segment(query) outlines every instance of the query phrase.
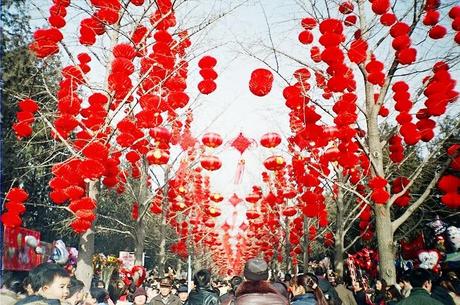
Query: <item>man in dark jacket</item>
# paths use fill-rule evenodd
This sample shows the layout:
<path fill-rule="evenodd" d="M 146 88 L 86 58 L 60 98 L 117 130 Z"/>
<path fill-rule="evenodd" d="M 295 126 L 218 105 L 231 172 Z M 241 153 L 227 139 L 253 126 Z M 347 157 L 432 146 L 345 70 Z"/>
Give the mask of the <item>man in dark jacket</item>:
<path fill-rule="evenodd" d="M 170 278 L 166 277 L 160 280 L 160 294 L 153 298 L 149 305 L 181 305 L 181 301 L 180 301 L 179 297 L 171 293 L 172 287 L 172 281 Z"/>
<path fill-rule="evenodd" d="M 264 305 L 268 304 L 273 305 L 285 305 L 289 304 L 288 300 L 277 292 L 277 290 L 271 286 L 269 282 L 267 281 L 269 276 L 268 267 L 267 263 L 262 259 L 254 258 L 247 261 L 244 268 L 244 276 L 247 280 L 241 284 L 236 291 L 235 295 L 236 295 L 235 305 Z"/>
<path fill-rule="evenodd" d="M 420 268 L 412 270 L 412 271 L 409 277 L 409 280 L 412 286 L 413 287 L 409 296 L 398 303 L 398 305 L 443 305 L 442 303 L 431 297 L 430 293 L 432 288 L 431 277 L 430 271 Z"/>
<path fill-rule="evenodd" d="M 337 305 L 341 305 L 343 303 L 342 302 L 335 289 L 325 277 L 326 273 L 324 269 L 320 266 L 319 266 L 315 268 L 314 272 L 317 277 L 319 281 L 319 283 L 318 284 L 329 304 Z"/>
<path fill-rule="evenodd" d="M 203 269 L 197 272 L 194 276 L 195 289 L 190 292 L 186 304 L 189 305 L 216 305 L 220 304 L 219 300 L 219 296 L 212 288 L 210 284 L 211 276 L 209 270 Z"/>
<path fill-rule="evenodd" d="M 239 276 L 235 276 L 230 280 L 230 284 L 231 288 L 228 292 L 221 296 L 220 297 L 220 301 L 222 305 L 226 305 L 231 304 L 231 303 L 235 298 L 235 294 L 236 290 L 238 287 L 243 281 L 243 279 Z"/>

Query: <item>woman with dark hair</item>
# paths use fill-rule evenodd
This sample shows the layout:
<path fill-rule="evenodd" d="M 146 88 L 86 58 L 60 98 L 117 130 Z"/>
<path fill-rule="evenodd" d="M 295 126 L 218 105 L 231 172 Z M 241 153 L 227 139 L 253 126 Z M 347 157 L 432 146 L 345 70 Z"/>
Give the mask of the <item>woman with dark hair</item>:
<path fill-rule="evenodd" d="M 71 305 L 80 305 L 83 301 L 84 297 L 84 293 L 83 291 L 84 287 L 84 283 L 74 278 L 71 278 L 69 286 L 69 294 L 66 300 L 65 301 L 66 304 Z"/>
<path fill-rule="evenodd" d="M 108 293 L 105 289 L 99 288 L 92 288 L 91 287 L 89 296 L 86 298 L 85 303 L 87 305 L 108 305 L 107 301 L 109 297 Z"/>
<path fill-rule="evenodd" d="M 402 297 L 399 291 L 396 287 L 395 285 L 390 285 L 392 286 L 387 287 L 386 294 L 386 299 L 385 297 L 386 303 L 388 305 L 396 305 L 402 298 Z"/>
<path fill-rule="evenodd" d="M 354 281 L 352 285 L 353 287 L 353 294 L 355 298 L 357 305 L 367 305 L 366 297 L 366 293 L 364 289 L 363 285 L 361 281 Z"/>
<path fill-rule="evenodd" d="M 306 274 L 297 276 L 291 280 L 291 290 L 293 297 L 291 301 L 291 305 L 327 305 L 328 303 L 325 297 L 318 284 L 318 278 L 312 274 L 308 273 Z"/>
<path fill-rule="evenodd" d="M 387 285 L 386 281 L 383 279 L 380 278 L 376 280 L 375 285 L 375 291 L 373 297 L 373 303 L 376 305 L 385 305 L 385 297 Z"/>

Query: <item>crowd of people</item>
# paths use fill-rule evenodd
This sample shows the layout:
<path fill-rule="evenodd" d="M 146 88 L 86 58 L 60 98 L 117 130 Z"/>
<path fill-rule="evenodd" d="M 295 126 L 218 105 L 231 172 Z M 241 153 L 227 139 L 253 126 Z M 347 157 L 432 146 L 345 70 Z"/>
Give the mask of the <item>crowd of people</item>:
<path fill-rule="evenodd" d="M 406 305 L 451 305 L 460 304 L 460 282 L 455 271 L 435 276 L 432 272 L 418 267 L 400 276 L 395 285 L 389 285 L 382 279 L 377 279 L 370 288 L 366 281 L 356 280 L 348 284 L 343 278 L 334 276 L 333 272 L 325 270 L 322 266 L 317 266 L 310 272 L 300 273 L 293 276 L 286 274 L 282 279 L 271 279 L 268 264 L 262 259 L 254 258 L 246 261 L 243 277 L 235 276 L 228 281 L 215 280 L 209 270 L 203 269 L 195 273 L 193 279 L 193 287 L 188 287 L 186 281 L 168 277 L 146 281 L 144 285 L 127 287 L 122 280 L 109 285 L 99 280 L 93 281 L 91 289 L 87 290 L 82 282 L 71 276 L 61 266 L 51 263 L 44 263 L 31 270 L 26 278 L 21 281 L 13 277 L 4 279 L 0 295 L 0 305 L 151 305 L 262 305 L 266 304 L 275 305 Z"/>

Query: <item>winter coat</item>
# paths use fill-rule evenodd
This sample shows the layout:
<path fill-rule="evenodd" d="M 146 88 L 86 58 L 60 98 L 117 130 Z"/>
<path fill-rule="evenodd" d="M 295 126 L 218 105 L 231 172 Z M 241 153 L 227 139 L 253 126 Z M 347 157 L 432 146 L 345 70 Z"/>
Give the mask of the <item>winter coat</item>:
<path fill-rule="evenodd" d="M 342 302 L 336 291 L 333 286 L 332 286 L 328 280 L 321 276 L 318 276 L 318 284 L 329 304 L 340 305 L 342 304 Z"/>
<path fill-rule="evenodd" d="M 47 299 L 41 296 L 37 295 L 31 295 L 15 303 L 15 305 L 61 305 L 61 302 L 57 299 Z"/>
<path fill-rule="evenodd" d="M 230 291 L 224 294 L 219 297 L 220 303 L 222 305 L 230 305 L 233 299 L 234 301 L 235 297 L 235 293 L 234 291 Z"/>
<path fill-rule="evenodd" d="M 361 291 L 355 292 L 353 293 L 355 300 L 357 304 L 358 305 L 367 305 L 366 296 L 366 294 L 364 290 L 359 290 Z"/>
<path fill-rule="evenodd" d="M 218 295 L 215 291 L 210 288 L 206 287 L 197 287 L 197 288 L 191 291 L 185 304 L 188 305 L 216 305 L 220 304 Z"/>
<path fill-rule="evenodd" d="M 164 303 L 161 295 L 158 295 L 153 298 L 149 304 L 150 305 L 181 305 L 181 302 L 178 296 L 171 294 L 170 294 L 166 300 L 166 302 Z"/>
<path fill-rule="evenodd" d="M 291 301 L 291 305 L 316 305 L 317 303 L 317 302 L 313 293 L 304 293 L 306 294 L 299 295 L 294 297 Z"/>
<path fill-rule="evenodd" d="M 247 281 L 240 284 L 235 294 L 236 298 L 234 304 L 237 305 L 288 305 L 289 303 L 287 299 L 281 295 L 266 281 Z"/>
<path fill-rule="evenodd" d="M 437 300 L 445 305 L 456 305 L 454 301 L 449 293 L 449 290 L 443 287 L 439 286 L 433 286 L 432 289 L 431 293 L 431 297 Z"/>
<path fill-rule="evenodd" d="M 398 304 L 399 305 L 443 305 L 442 303 L 431 297 L 427 290 L 426 290 L 422 288 L 412 288 L 411 293 L 406 299 L 401 300 Z"/>
<path fill-rule="evenodd" d="M 3 305 L 13 305 L 18 302 L 21 298 L 17 294 L 12 291 L 8 290 L 4 290 L 0 291 L 0 304 Z"/>
<path fill-rule="evenodd" d="M 341 284 L 340 284 L 336 286 L 335 289 L 339 297 L 342 301 L 342 305 L 357 305 L 357 304 L 352 291 L 345 287 L 345 285 Z"/>

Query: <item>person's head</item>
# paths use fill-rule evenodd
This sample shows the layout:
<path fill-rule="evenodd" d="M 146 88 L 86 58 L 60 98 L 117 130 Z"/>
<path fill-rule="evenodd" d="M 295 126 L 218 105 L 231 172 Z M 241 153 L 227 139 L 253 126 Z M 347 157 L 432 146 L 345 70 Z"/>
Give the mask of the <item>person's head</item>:
<path fill-rule="evenodd" d="M 17 294 L 21 294 L 25 292 L 23 281 L 21 281 L 21 279 L 14 276 L 13 273 L 5 273 L 4 278 L 3 276 L 2 288 L 4 288 Z"/>
<path fill-rule="evenodd" d="M 390 285 L 392 286 L 387 287 L 385 298 L 387 301 L 394 300 L 398 301 L 402 299 L 402 297 L 399 291 L 396 287 L 395 285 Z"/>
<path fill-rule="evenodd" d="M 162 297 L 166 297 L 167 296 L 171 293 L 172 283 L 171 279 L 169 277 L 165 277 L 160 280 L 160 294 Z"/>
<path fill-rule="evenodd" d="M 355 280 L 354 282 L 353 280 L 352 286 L 354 291 L 361 291 L 363 288 L 363 286 L 361 282 L 357 280 Z"/>
<path fill-rule="evenodd" d="M 26 276 L 23 281 L 22 284 L 24 290 L 26 294 L 27 295 L 29 296 L 34 294 L 35 293 L 33 289 L 31 284 L 30 277 L 28 276 Z"/>
<path fill-rule="evenodd" d="M 335 282 L 336 280 L 337 285 L 341 285 L 344 284 L 344 280 L 343 277 L 339 276 L 337 276 Z"/>
<path fill-rule="evenodd" d="M 196 272 L 194 276 L 193 281 L 196 287 L 205 287 L 209 286 L 211 278 L 211 274 L 209 270 L 205 269 L 202 269 L 197 272 Z"/>
<path fill-rule="evenodd" d="M 105 289 L 105 285 L 104 281 L 100 280 L 98 280 L 95 286 L 97 288 Z"/>
<path fill-rule="evenodd" d="M 291 291 L 294 296 L 302 295 L 308 293 L 313 293 L 318 305 L 327 305 L 327 301 L 323 293 L 318 285 L 319 281 L 317 276 L 311 273 L 306 273 L 296 277 L 291 280 Z"/>
<path fill-rule="evenodd" d="M 269 275 L 268 268 L 268 264 L 262 259 L 256 258 L 252 258 L 247 261 L 244 267 L 244 277 L 249 281 L 265 281 L 268 279 Z"/>
<path fill-rule="evenodd" d="M 278 281 L 274 281 L 276 282 L 271 283 L 272 287 L 275 288 L 275 289 L 279 294 L 283 296 L 287 299 L 289 299 L 289 291 L 287 286 L 284 282 Z"/>
<path fill-rule="evenodd" d="M 314 274 L 317 276 L 323 276 L 325 275 L 325 271 L 323 267 L 318 265 L 318 267 L 317 265 L 314 269 Z"/>
<path fill-rule="evenodd" d="M 105 289 L 94 287 L 90 289 L 90 293 L 85 301 L 86 304 L 91 305 L 97 304 L 100 303 L 106 303 L 109 297 L 108 293 Z"/>
<path fill-rule="evenodd" d="M 399 286 L 403 289 L 408 289 L 412 287 L 410 283 L 409 278 L 410 273 L 406 272 L 399 277 L 399 278 L 397 282 Z"/>
<path fill-rule="evenodd" d="M 69 289 L 69 294 L 66 300 L 67 303 L 71 305 L 77 305 L 82 303 L 84 297 L 84 293 L 83 291 L 84 287 L 84 283 L 74 278 L 70 278 Z"/>
<path fill-rule="evenodd" d="M 65 300 L 69 293 L 69 289 L 70 277 L 67 271 L 59 265 L 51 263 L 43 263 L 34 268 L 29 274 L 31 289 L 38 294 L 48 299 L 54 299 Z"/>
<path fill-rule="evenodd" d="M 133 305 L 142 305 L 146 304 L 147 300 L 147 294 L 144 288 L 140 287 L 137 287 L 133 295 Z"/>
<path fill-rule="evenodd" d="M 412 270 L 409 277 L 409 281 L 413 288 L 423 288 L 429 292 L 431 292 L 432 284 L 431 279 L 432 281 L 432 277 L 431 274 L 428 270 L 421 268 L 417 268 Z"/>
<path fill-rule="evenodd" d="M 385 291 L 387 286 L 387 284 L 385 280 L 380 278 L 376 280 L 375 285 L 375 289 L 378 291 Z"/>
<path fill-rule="evenodd" d="M 293 276 L 289 273 L 286 273 L 284 276 L 284 282 L 288 282 L 289 283 L 291 281 L 292 277 Z"/>
<path fill-rule="evenodd" d="M 178 296 L 181 301 L 184 302 L 187 300 L 188 296 L 188 287 L 184 285 L 180 285 L 177 290 Z"/>
<path fill-rule="evenodd" d="M 243 278 L 239 276 L 233 276 L 231 280 L 230 281 L 230 285 L 232 290 L 235 291 L 242 282 L 243 282 Z"/>

